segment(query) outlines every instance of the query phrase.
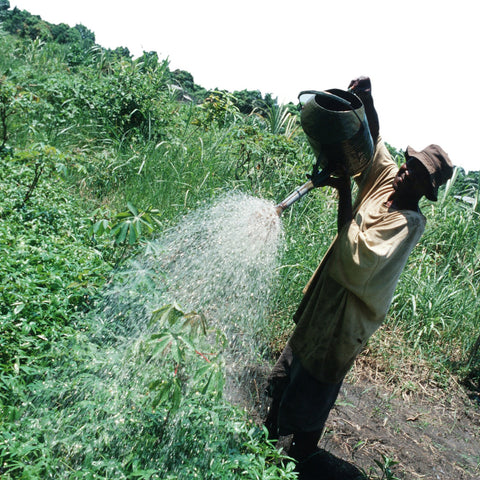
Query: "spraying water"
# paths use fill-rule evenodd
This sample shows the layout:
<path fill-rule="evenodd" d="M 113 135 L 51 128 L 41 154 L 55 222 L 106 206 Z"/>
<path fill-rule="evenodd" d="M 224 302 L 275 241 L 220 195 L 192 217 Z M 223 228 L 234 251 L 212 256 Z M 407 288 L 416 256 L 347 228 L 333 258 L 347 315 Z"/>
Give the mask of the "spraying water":
<path fill-rule="evenodd" d="M 226 440 L 218 443 L 215 426 L 210 440 L 202 436 L 203 424 L 219 425 L 223 407 L 208 397 L 203 397 L 190 386 L 186 367 L 197 361 L 203 370 L 209 367 L 208 350 L 198 351 L 196 344 L 181 364 L 182 351 L 169 357 L 158 346 L 180 342 L 182 331 L 165 329 L 155 337 L 155 327 L 151 323 L 152 313 L 167 304 L 177 303 L 183 312 L 199 311 L 213 330 L 221 331 L 226 340 L 224 352 L 219 352 L 230 377 L 238 368 L 256 360 L 266 340 L 265 333 L 283 238 L 280 220 L 272 203 L 240 193 L 231 193 L 182 218 L 177 225 L 146 246 L 144 253 L 133 260 L 125 270 L 119 273 L 103 296 L 88 336 L 80 323 L 70 345 L 59 345 L 55 363 L 45 376 L 32 384 L 29 398 L 25 399 L 21 431 L 41 431 L 42 454 L 61 458 L 55 478 L 80 478 L 81 467 L 87 463 L 98 472 L 99 478 L 125 478 L 121 472 L 147 466 L 156 474 L 140 478 L 165 478 L 161 470 L 187 468 L 184 457 L 195 458 L 195 467 L 203 479 L 218 455 L 217 450 L 235 448 L 234 435 L 227 433 Z M 178 395 L 191 395 L 183 404 L 170 399 Z M 229 390 L 238 388 L 238 383 L 230 382 Z M 199 445 L 196 438 L 213 443 Z M 40 448 L 35 436 L 35 448 Z"/>
<path fill-rule="evenodd" d="M 153 264 L 158 261 L 167 278 L 165 298 L 172 297 L 186 310 L 202 311 L 210 321 L 227 335 L 231 347 L 244 353 L 256 351 L 268 316 L 272 291 L 272 283 L 275 277 L 282 235 L 280 220 L 272 205 L 260 199 L 237 193 L 223 198 L 214 205 L 197 211 L 183 219 L 178 226 L 150 246 L 150 260 Z"/>
<path fill-rule="evenodd" d="M 283 233 L 280 219 L 273 204 L 262 199 L 239 193 L 230 193 L 217 200 L 213 205 L 207 205 L 182 218 L 175 226 L 167 231 L 159 238 L 148 244 L 143 255 L 137 257 L 119 276 L 116 283 L 105 296 L 107 300 L 105 310 L 108 322 L 122 323 L 130 333 L 135 329 L 139 335 L 145 328 L 145 323 L 152 311 L 160 306 L 175 302 L 186 312 L 196 311 L 203 314 L 209 324 L 221 330 L 227 336 L 230 350 L 245 355 L 252 355 L 258 352 L 268 318 L 275 277 L 283 243 Z"/>

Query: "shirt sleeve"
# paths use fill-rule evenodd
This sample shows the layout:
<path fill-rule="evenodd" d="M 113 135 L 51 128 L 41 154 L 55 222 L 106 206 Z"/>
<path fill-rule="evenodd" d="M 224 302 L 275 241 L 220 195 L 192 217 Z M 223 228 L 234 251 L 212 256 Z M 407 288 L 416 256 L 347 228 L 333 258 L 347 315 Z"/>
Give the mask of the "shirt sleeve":
<path fill-rule="evenodd" d="M 425 222 L 422 216 L 415 212 L 394 211 L 387 214 L 376 223 L 363 231 L 354 219 L 339 235 L 333 250 L 327 273 L 348 291 L 357 297 L 377 316 L 385 316 L 388 312 L 398 280 L 406 264 L 409 255 L 423 232 Z"/>

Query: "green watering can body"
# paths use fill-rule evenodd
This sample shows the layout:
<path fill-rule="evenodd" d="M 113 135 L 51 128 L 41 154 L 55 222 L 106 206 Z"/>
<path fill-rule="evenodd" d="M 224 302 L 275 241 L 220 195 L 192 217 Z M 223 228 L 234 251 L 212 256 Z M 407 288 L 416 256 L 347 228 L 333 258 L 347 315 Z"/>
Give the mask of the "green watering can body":
<path fill-rule="evenodd" d="M 298 96 L 302 105 L 301 124 L 317 160 L 317 167 L 329 172 L 334 175 L 344 172 L 351 176 L 357 176 L 364 170 L 373 158 L 374 146 L 368 125 L 364 106 L 361 100 L 353 92 L 337 89 L 332 89 L 324 91 L 311 91 L 303 92 Z"/>

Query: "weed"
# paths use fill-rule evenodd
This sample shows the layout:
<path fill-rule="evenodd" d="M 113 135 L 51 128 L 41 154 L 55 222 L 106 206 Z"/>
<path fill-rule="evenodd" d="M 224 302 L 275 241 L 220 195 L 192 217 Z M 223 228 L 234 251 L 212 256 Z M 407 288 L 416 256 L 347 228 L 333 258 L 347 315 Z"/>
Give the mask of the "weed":
<path fill-rule="evenodd" d="M 362 472 L 366 479 L 373 480 L 401 480 L 392 472 L 392 468 L 399 463 L 383 453 L 380 460 L 374 459 L 377 468 L 371 467 L 368 473 L 363 469 Z M 379 473 L 376 472 L 379 470 Z"/>

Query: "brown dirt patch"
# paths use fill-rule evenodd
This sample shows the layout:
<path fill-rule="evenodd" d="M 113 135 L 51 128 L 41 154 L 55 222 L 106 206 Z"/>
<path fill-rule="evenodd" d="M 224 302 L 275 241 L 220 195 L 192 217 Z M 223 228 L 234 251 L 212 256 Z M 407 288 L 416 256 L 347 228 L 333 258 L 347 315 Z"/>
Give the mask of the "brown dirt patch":
<path fill-rule="evenodd" d="M 475 398 L 469 398 L 468 393 L 452 378 L 450 388 L 437 388 L 433 382 L 413 382 L 407 374 L 403 384 L 399 375 L 396 382 L 391 382 L 361 359 L 345 381 L 336 404 L 329 417 L 324 434 L 319 444 L 320 453 L 307 467 L 308 472 L 299 478 L 357 480 L 361 478 L 373 480 L 387 479 L 416 480 L 480 480 L 480 405 Z M 250 395 L 249 408 L 255 421 L 260 424 L 266 408 L 263 388 L 269 367 L 250 367 L 244 377 L 248 379 Z M 399 462 L 390 467 L 390 478 L 384 468 L 389 461 Z"/>
<path fill-rule="evenodd" d="M 432 479 L 453 480 L 480 479 L 480 411 L 460 389 L 449 397 L 435 399 L 424 394 L 411 396 L 408 400 L 394 394 L 386 388 L 366 380 L 358 380 L 353 384 L 345 383 L 336 405 L 332 411 L 320 446 L 333 454 L 358 466 L 368 473 L 378 475 L 381 479 L 381 469 L 373 462 L 377 460 L 384 464 L 383 458 L 392 459 L 400 463 L 391 469 L 397 477 L 403 479 Z"/>

